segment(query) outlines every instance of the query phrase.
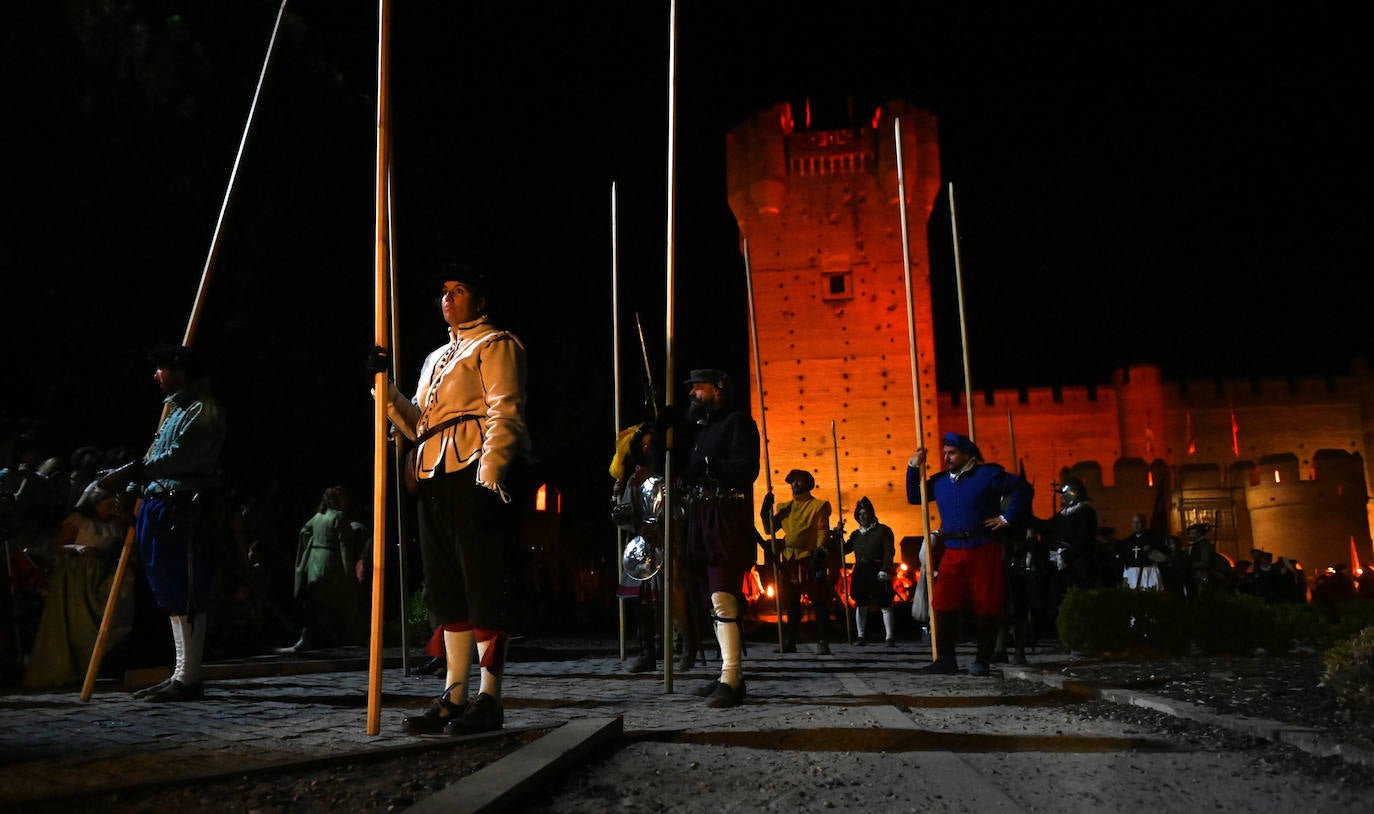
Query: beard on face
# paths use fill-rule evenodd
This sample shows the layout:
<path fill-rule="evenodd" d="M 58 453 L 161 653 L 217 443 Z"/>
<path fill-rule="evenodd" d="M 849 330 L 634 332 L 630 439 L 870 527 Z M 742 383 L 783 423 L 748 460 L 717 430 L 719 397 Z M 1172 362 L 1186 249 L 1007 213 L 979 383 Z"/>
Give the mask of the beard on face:
<path fill-rule="evenodd" d="M 704 419 L 707 415 L 709 411 L 708 405 L 698 397 L 694 396 L 690 398 L 687 413 L 687 418 L 689 422 L 696 423 Z"/>

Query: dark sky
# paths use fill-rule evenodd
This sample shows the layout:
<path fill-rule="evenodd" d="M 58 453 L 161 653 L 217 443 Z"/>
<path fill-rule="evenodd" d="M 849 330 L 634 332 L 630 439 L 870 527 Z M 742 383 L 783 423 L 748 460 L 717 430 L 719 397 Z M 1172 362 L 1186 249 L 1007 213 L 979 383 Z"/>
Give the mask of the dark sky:
<path fill-rule="evenodd" d="M 905 98 L 940 117 L 942 170 L 956 190 L 973 381 L 978 388 L 1104 383 L 1121 364 L 1158 362 L 1169 377 L 1339 375 L 1368 353 L 1369 93 L 1361 20 L 1323 3 L 1276 8 L 1149 5 L 1120 10 L 972 12 L 960 4 L 682 1 L 678 14 L 676 370 L 718 365 L 743 373 L 748 353 L 742 264 L 725 195 L 723 142 L 726 131 L 774 102 L 811 103 L 818 127 L 845 126 L 888 99 Z M 614 4 L 395 3 L 391 70 L 401 381 L 408 393 L 423 355 L 444 339 L 428 273 L 446 256 L 483 263 L 506 282 L 505 320 L 530 347 L 532 430 L 548 468 L 598 511 L 611 431 L 610 184 L 618 184 L 623 363 L 634 370 L 633 313 L 642 313 L 657 377 L 663 369 L 669 4 L 631 0 Z M 16 83 L 6 188 L 12 191 L 0 249 L 9 306 L 6 347 L 16 396 L 0 408 L 7 430 L 43 421 L 59 451 L 80 443 L 145 445 L 159 408 L 143 350 L 184 334 L 277 9 L 276 1 L 130 2 L 114 8 L 22 0 L 9 7 L 0 45 Z M 315 496 L 332 479 L 367 483 L 371 444 L 364 352 L 373 342 L 376 4 L 316 1 L 291 3 L 254 118 L 194 342 L 217 360 L 220 389 L 234 411 L 237 467 Z M 943 195 L 930 222 L 941 389 L 962 385 L 948 205 Z"/>

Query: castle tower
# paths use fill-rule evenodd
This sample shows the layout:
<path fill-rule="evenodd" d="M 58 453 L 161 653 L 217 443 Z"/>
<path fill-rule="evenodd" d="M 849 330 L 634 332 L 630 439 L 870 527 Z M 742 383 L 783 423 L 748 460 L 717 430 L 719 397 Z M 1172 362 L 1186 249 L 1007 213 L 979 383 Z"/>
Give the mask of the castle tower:
<path fill-rule="evenodd" d="M 900 537 L 921 534 L 920 507 L 908 506 L 905 495 L 906 460 L 918 444 L 908 335 L 907 297 L 893 120 L 900 118 L 907 204 L 910 287 L 921 394 L 924 445 L 936 451 L 929 460 L 938 467 L 938 411 L 926 225 L 941 183 L 935 117 L 899 101 L 881 107 L 870 122 L 837 130 L 799 130 L 788 105 L 779 104 L 735 128 L 727 135 L 727 185 L 730 205 L 749 250 L 763 388 L 771 484 L 781 500 L 789 496 L 781 477 L 794 467 L 812 472 L 817 482 L 816 496 L 836 504 L 836 445 L 839 459 L 840 503 L 852 530 L 852 507 L 863 495 L 872 499 L 878 516 Z M 751 357 L 751 381 L 758 375 Z"/>

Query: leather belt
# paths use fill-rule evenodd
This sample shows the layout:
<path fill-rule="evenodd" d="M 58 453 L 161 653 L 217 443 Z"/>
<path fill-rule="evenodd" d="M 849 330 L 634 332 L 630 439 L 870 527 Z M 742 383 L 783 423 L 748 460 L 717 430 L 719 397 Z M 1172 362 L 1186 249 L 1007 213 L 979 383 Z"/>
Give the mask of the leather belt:
<path fill-rule="evenodd" d="M 418 434 L 415 440 L 415 444 L 420 444 L 429 438 L 450 427 L 464 422 L 481 420 L 482 416 L 470 414 L 462 414 L 444 421 L 428 428 L 423 432 Z"/>

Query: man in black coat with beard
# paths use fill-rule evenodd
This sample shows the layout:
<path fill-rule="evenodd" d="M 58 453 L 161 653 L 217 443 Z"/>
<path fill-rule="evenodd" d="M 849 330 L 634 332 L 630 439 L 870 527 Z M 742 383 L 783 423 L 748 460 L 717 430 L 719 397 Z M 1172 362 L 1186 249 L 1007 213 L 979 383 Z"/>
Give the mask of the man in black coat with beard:
<path fill-rule="evenodd" d="M 707 697 L 710 707 L 724 708 L 740 705 L 745 698 L 745 683 L 742 673 L 742 580 L 755 561 L 760 538 L 753 524 L 752 487 L 759 474 L 760 434 L 753 417 L 735 407 L 735 389 L 728 374 L 718 369 L 693 369 L 686 383 L 691 389 L 686 430 L 692 434 L 688 458 L 681 480 L 688 503 L 686 553 L 693 580 L 709 605 L 722 660 L 720 679 L 704 686 L 697 694 Z"/>

